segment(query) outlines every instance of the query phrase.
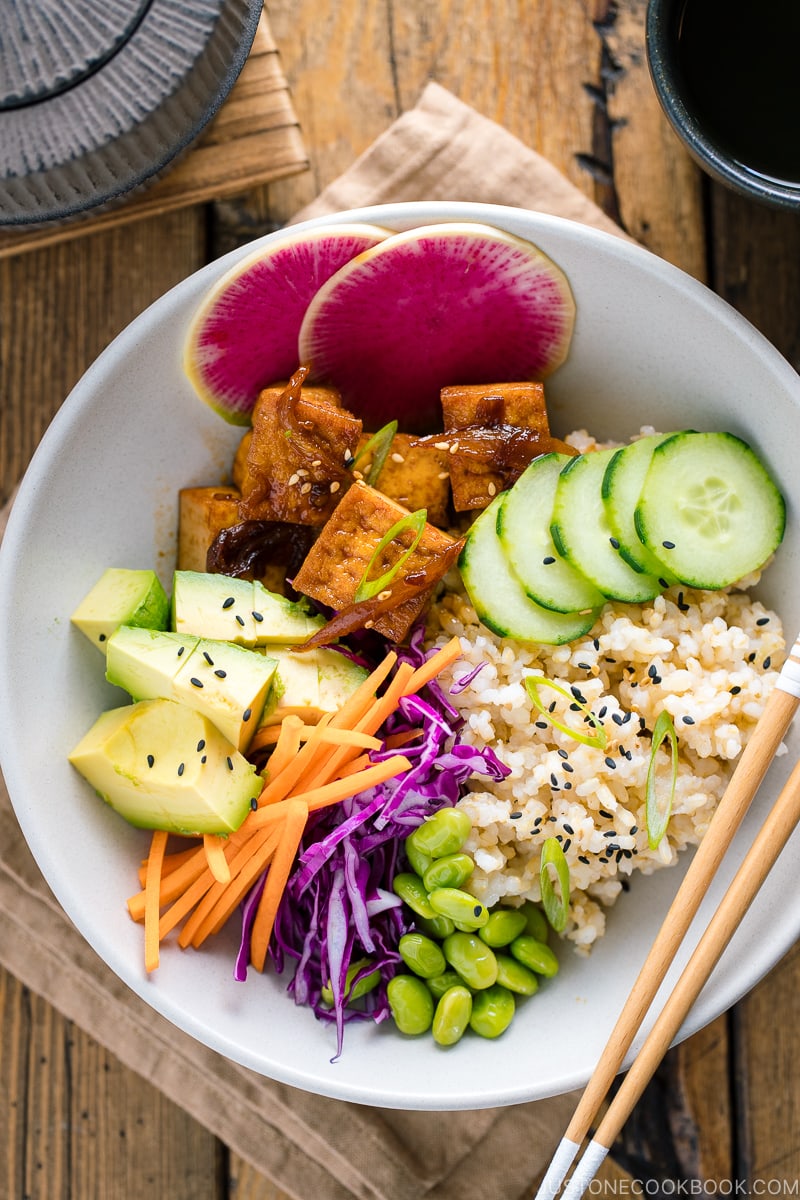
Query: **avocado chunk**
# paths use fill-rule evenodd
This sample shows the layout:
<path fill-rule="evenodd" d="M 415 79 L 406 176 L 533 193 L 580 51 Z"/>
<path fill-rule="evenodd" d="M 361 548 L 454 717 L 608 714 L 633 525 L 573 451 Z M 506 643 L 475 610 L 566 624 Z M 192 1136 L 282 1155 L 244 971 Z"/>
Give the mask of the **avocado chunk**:
<path fill-rule="evenodd" d="M 172 627 L 176 632 L 233 642 L 250 648 L 272 644 L 301 644 L 325 623 L 323 618 L 310 615 L 304 605 L 268 591 L 260 582 L 201 572 L 175 571 L 172 600 Z"/>
<path fill-rule="evenodd" d="M 367 676 L 368 671 L 334 649 L 323 647 L 299 653 L 286 646 L 269 646 L 266 651 L 277 663 L 274 681 L 265 707 L 262 725 L 278 724 L 287 715 L 296 714 L 309 723 L 316 723 L 324 714 L 336 712 Z"/>
<path fill-rule="evenodd" d="M 239 828 L 263 785 L 253 766 L 227 741 L 208 718 L 185 705 L 166 698 L 142 701 L 103 713 L 71 753 L 68 759 L 106 802 L 132 825 L 182 834 L 228 834 Z"/>
<path fill-rule="evenodd" d="M 122 687 L 136 700 L 163 698 L 180 701 L 208 717 L 228 741 L 241 751 L 245 751 L 260 720 L 273 680 L 276 664 L 274 659 L 231 643 L 170 632 L 162 632 L 123 626 L 114 633 L 108 643 L 106 678 L 112 683 Z"/>
<path fill-rule="evenodd" d="M 104 650 L 111 635 L 121 624 L 162 630 L 167 628 L 169 617 L 169 598 L 154 571 L 119 568 L 108 568 L 72 614 L 71 621 L 99 649 Z"/>

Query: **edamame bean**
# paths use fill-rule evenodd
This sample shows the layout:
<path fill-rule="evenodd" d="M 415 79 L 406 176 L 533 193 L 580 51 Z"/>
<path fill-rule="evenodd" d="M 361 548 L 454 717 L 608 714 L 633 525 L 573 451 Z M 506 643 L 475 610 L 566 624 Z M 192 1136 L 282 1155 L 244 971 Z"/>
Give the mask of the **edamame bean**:
<path fill-rule="evenodd" d="M 498 966 L 497 983 L 514 993 L 521 995 L 533 995 L 538 991 L 539 985 L 536 975 L 525 966 L 510 955 L 499 953 L 496 956 Z"/>
<path fill-rule="evenodd" d="M 434 998 L 437 1000 L 450 988 L 457 986 L 465 986 L 461 978 L 456 971 L 452 970 L 446 970 L 441 974 L 425 980 L 426 983 Z"/>
<path fill-rule="evenodd" d="M 442 887 L 436 889 L 428 894 L 428 901 L 434 912 L 448 917 L 456 923 L 476 930 L 485 925 L 489 918 L 489 910 L 475 896 L 456 888 Z"/>
<path fill-rule="evenodd" d="M 444 956 L 449 964 L 459 975 L 469 988 L 479 990 L 487 988 L 494 984 L 497 978 L 497 960 L 492 950 L 473 933 L 455 932 L 445 939 L 443 945 Z"/>
<path fill-rule="evenodd" d="M 477 1034 L 485 1038 L 496 1038 L 507 1029 L 513 1018 L 515 1010 L 514 995 L 506 988 L 496 984 L 477 994 L 473 997 L 472 1011 L 469 1022 L 470 1028 Z"/>
<path fill-rule="evenodd" d="M 464 985 L 456 985 L 448 989 L 440 998 L 436 1006 L 432 1024 L 433 1039 L 441 1046 L 450 1046 L 459 1041 L 468 1027 L 473 1007 L 473 999 L 469 990 Z"/>
<path fill-rule="evenodd" d="M 523 934 L 518 937 L 510 944 L 509 949 L 515 959 L 531 970 L 546 977 L 553 977 L 558 973 L 559 965 L 556 956 L 549 947 L 528 934 Z"/>
<path fill-rule="evenodd" d="M 418 976 L 425 979 L 442 974 L 446 968 L 446 963 L 444 955 L 438 944 L 430 938 L 421 933 L 411 932 L 401 937 L 398 944 L 398 950 L 403 960 L 410 969 Z"/>
<path fill-rule="evenodd" d="M 421 879 L 415 874 L 408 872 L 402 872 L 395 876 L 392 885 L 393 891 L 418 915 L 429 919 L 433 918 L 436 914 L 430 904 L 428 896 Z"/>
<path fill-rule="evenodd" d="M 434 861 L 430 855 L 424 853 L 416 847 L 410 837 L 405 840 L 405 849 L 407 858 L 412 869 L 418 876 L 423 877 L 426 871 Z"/>
<path fill-rule="evenodd" d="M 423 884 L 429 892 L 440 887 L 460 888 L 470 876 L 474 869 L 474 861 L 468 854 L 458 853 L 432 860 L 431 864 L 423 874 Z"/>
<path fill-rule="evenodd" d="M 521 910 L 506 908 L 492 910 L 486 925 L 479 930 L 479 935 L 486 944 L 492 947 L 502 947 L 510 944 L 514 939 L 525 931 L 527 922 L 524 914 Z"/>
<path fill-rule="evenodd" d="M 412 843 L 414 849 L 433 858 L 437 858 L 456 853 L 460 850 L 471 829 L 470 817 L 462 810 L 449 807 L 439 810 L 427 819 L 410 834 L 407 841 Z"/>
<path fill-rule="evenodd" d="M 379 969 L 363 976 L 353 984 L 353 981 L 359 973 L 371 964 L 371 959 L 364 958 L 352 963 L 346 972 L 345 989 L 345 1003 L 351 1003 L 372 990 L 379 983 L 381 975 Z M 333 992 L 329 981 L 321 990 L 321 1000 L 332 1007 L 334 1003 Z"/>
<path fill-rule="evenodd" d="M 400 1032 L 412 1036 L 424 1033 L 431 1027 L 434 1011 L 434 1002 L 432 994 L 421 979 L 412 975 L 396 975 L 387 984 L 387 997 L 395 1023 Z"/>
<path fill-rule="evenodd" d="M 414 923 L 417 930 L 431 937 L 441 941 L 455 930 L 455 923 L 449 918 L 441 915 L 437 915 L 429 919 L 417 915 Z"/>
<path fill-rule="evenodd" d="M 530 901 L 526 901 L 520 910 L 526 916 L 526 933 L 534 937 L 539 942 L 546 943 L 548 939 L 549 927 L 546 917 L 540 908 Z"/>

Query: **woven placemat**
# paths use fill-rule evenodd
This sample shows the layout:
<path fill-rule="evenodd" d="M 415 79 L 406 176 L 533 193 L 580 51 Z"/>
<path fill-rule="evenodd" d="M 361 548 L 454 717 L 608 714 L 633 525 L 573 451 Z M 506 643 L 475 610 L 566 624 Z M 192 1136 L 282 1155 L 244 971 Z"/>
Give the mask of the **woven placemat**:
<path fill-rule="evenodd" d="M 0 258 L 84 236 L 90 233 L 199 203 L 225 198 L 307 169 L 308 161 L 289 91 L 266 14 L 262 13 L 249 58 L 223 106 L 202 136 L 185 155 L 152 186 L 133 194 L 116 206 L 95 215 L 38 228 L 9 229 L 0 232 Z"/>

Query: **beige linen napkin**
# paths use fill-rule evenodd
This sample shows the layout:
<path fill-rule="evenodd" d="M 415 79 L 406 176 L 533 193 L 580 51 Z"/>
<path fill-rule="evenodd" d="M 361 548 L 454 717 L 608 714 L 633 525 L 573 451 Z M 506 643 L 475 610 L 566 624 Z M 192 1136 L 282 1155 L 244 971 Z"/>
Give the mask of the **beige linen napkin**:
<path fill-rule="evenodd" d="M 485 1200 L 487 1196 L 515 1200 L 528 1196 L 546 1166 L 575 1106 L 575 1095 L 498 1110 L 424 1114 L 374 1109 L 320 1098 L 271 1081 L 230 1062 L 174 1029 L 117 979 L 70 924 L 43 881 L 18 828 L 0 778 L 0 818 L 5 832 L 0 844 L 0 963 L 134 1070 L 139 1072 L 297 1200 Z M 618 233 L 619 229 L 544 159 L 434 83 L 427 86 L 416 108 L 405 114 L 343 175 L 296 219 L 367 204 L 403 200 L 445 199 L 495 202 L 555 213 Z"/>

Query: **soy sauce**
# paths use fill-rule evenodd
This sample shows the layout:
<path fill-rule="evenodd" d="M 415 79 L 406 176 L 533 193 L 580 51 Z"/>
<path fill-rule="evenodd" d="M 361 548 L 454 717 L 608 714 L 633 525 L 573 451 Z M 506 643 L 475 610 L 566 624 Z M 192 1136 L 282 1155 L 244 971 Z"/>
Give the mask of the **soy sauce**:
<path fill-rule="evenodd" d="M 707 136 L 720 151 L 757 176 L 800 186 L 800 0 L 686 0 L 681 14 L 678 37 L 678 60 L 685 83 L 688 103 Z"/>

